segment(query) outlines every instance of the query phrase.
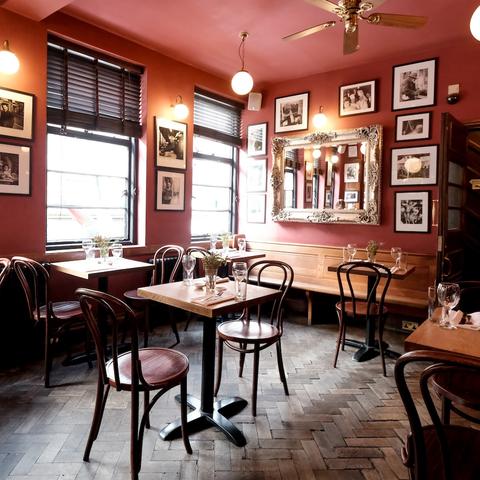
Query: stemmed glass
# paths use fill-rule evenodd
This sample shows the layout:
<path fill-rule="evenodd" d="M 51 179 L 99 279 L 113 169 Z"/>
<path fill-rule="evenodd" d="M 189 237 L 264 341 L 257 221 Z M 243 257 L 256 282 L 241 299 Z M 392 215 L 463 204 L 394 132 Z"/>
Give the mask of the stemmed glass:
<path fill-rule="evenodd" d="M 184 284 L 187 285 L 192 285 L 193 283 L 193 272 L 196 262 L 196 258 L 192 255 L 183 255 L 182 260 L 182 264 L 185 275 L 184 276 Z"/>
<path fill-rule="evenodd" d="M 248 267 L 246 262 L 233 262 L 232 267 L 232 273 L 234 277 L 235 281 L 235 295 L 238 300 L 246 300 L 246 295 L 247 275 Z"/>
<path fill-rule="evenodd" d="M 400 268 L 400 262 L 402 251 L 403 250 L 399 247 L 392 247 L 391 250 L 391 255 L 393 259 L 395 262 L 395 267 L 394 265 L 395 270 L 401 269 Z"/>
<path fill-rule="evenodd" d="M 87 261 L 91 256 L 92 250 L 93 252 L 94 243 L 92 239 L 84 239 L 82 242 L 82 247 L 85 253 L 85 257 Z"/>
<path fill-rule="evenodd" d="M 209 239 L 210 243 L 210 249 L 211 251 L 216 249 L 217 237 L 217 235 L 215 234 L 211 234 Z"/>
<path fill-rule="evenodd" d="M 354 261 L 354 257 L 357 251 L 357 249 L 356 244 L 348 244 L 347 247 L 347 252 L 349 256 L 349 261 Z"/>
<path fill-rule="evenodd" d="M 455 307 L 458 303 L 460 299 L 460 288 L 458 284 L 446 282 L 438 283 L 437 291 L 438 301 L 443 306 L 442 313 L 442 317 L 439 323 L 440 326 L 448 329 L 455 328 L 450 321 L 450 313 L 451 309 Z"/>
<path fill-rule="evenodd" d="M 123 257 L 123 247 L 121 243 L 117 242 L 111 245 L 112 256 L 116 259 Z"/>

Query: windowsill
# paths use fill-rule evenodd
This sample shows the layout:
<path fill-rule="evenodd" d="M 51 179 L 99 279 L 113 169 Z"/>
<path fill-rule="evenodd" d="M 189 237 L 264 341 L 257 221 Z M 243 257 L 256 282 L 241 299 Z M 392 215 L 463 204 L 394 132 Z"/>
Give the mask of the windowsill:
<path fill-rule="evenodd" d="M 45 252 L 45 261 L 52 262 L 75 260 L 80 260 L 86 258 L 83 249 L 60 249 L 58 250 L 50 250 Z M 124 257 L 129 258 L 141 257 L 150 255 L 154 253 L 158 247 L 154 246 L 129 245 L 123 247 Z"/>

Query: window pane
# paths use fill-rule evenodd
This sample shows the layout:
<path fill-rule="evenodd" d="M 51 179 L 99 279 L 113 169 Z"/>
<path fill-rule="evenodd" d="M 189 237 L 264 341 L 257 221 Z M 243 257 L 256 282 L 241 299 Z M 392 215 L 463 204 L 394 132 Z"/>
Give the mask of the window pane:
<path fill-rule="evenodd" d="M 232 158 L 233 147 L 207 138 L 196 135 L 194 138 L 194 145 L 193 147 L 194 153 L 200 153 L 214 156 L 224 158 Z"/>
<path fill-rule="evenodd" d="M 192 236 L 207 236 L 212 233 L 226 232 L 230 231 L 230 212 L 205 212 L 197 211 L 192 214 L 191 233 Z"/>
<path fill-rule="evenodd" d="M 192 191 L 192 210 L 230 210 L 231 190 L 227 188 L 209 187 L 198 186 L 194 185 Z"/>
<path fill-rule="evenodd" d="M 217 161 L 193 158 L 194 183 L 200 185 L 206 185 L 221 186 L 230 188 L 232 183 L 232 166 L 233 165 Z"/>

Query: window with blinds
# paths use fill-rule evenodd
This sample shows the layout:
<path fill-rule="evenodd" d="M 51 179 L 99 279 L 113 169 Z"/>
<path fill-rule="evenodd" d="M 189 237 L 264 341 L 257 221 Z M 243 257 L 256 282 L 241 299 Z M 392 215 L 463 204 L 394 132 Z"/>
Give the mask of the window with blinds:
<path fill-rule="evenodd" d="M 114 59 L 97 55 L 96 52 L 86 50 L 54 37 L 49 37 L 48 49 L 47 102 L 47 122 L 67 127 L 75 127 L 88 130 L 95 130 L 135 137 L 141 136 L 141 67 L 118 62 Z"/>

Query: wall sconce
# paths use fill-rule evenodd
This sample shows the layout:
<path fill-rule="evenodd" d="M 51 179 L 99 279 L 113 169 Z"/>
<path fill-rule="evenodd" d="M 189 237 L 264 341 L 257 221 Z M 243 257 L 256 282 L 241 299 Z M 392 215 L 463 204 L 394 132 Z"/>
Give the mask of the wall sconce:
<path fill-rule="evenodd" d="M 472 16 L 470 22 L 470 29 L 471 33 L 476 40 L 480 41 L 480 5 L 475 11 Z"/>
<path fill-rule="evenodd" d="M 245 70 L 245 41 L 248 36 L 248 32 L 241 32 L 240 34 L 241 42 L 239 48 L 239 56 L 241 60 L 241 69 L 232 77 L 231 82 L 231 86 L 234 92 L 239 95 L 246 95 L 252 90 L 253 86 L 253 79 L 251 75 Z"/>
<path fill-rule="evenodd" d="M 183 120 L 187 118 L 189 114 L 189 110 L 188 108 L 183 102 L 181 95 L 177 95 L 175 105 L 172 105 L 174 117 L 178 120 Z"/>
<path fill-rule="evenodd" d="M 339 158 L 337 154 L 335 154 L 331 156 L 330 160 L 332 164 L 333 165 L 337 164 L 339 160 Z"/>
<path fill-rule="evenodd" d="M 314 148 L 312 152 L 312 157 L 315 159 L 319 159 L 321 156 L 321 149 L 317 148 Z"/>
<path fill-rule="evenodd" d="M 327 122 L 327 118 L 325 114 L 323 112 L 323 106 L 319 106 L 319 112 L 313 116 L 313 124 L 316 129 L 320 129 L 324 127 L 325 126 Z"/>
<path fill-rule="evenodd" d="M 366 142 L 362 142 L 361 146 L 360 147 L 360 152 L 364 155 L 366 154 L 367 144 Z"/>
<path fill-rule="evenodd" d="M 456 104 L 459 100 L 459 96 L 460 86 L 459 84 L 455 84 L 453 85 L 448 85 L 447 103 L 452 104 Z"/>
<path fill-rule="evenodd" d="M 9 44 L 8 40 L 5 40 L 0 51 L 0 72 L 6 74 L 14 74 L 18 71 L 20 66 L 19 61 L 17 57 L 14 53 L 9 50 Z"/>
<path fill-rule="evenodd" d="M 337 152 L 338 154 L 342 154 L 345 153 L 346 149 L 346 145 L 339 145 L 337 148 Z"/>

